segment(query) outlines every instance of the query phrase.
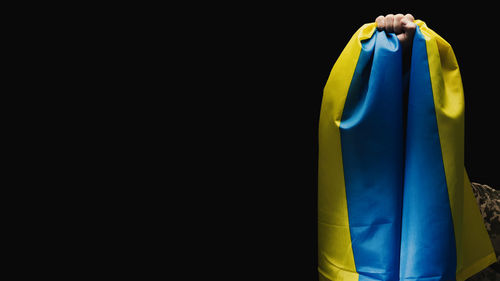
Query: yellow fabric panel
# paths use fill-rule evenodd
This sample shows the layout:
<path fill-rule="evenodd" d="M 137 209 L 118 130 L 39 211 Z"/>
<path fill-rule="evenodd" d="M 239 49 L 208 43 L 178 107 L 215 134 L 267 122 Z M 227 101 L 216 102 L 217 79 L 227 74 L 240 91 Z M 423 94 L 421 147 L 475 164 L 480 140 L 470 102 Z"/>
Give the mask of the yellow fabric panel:
<path fill-rule="evenodd" d="M 461 251 L 463 222 L 461 219 L 463 210 L 463 194 L 462 190 L 464 185 L 463 181 L 464 153 L 464 116 L 463 91 L 459 69 L 451 47 L 446 41 L 430 29 L 421 21 L 417 21 L 421 31 L 425 35 L 428 58 L 429 69 L 433 93 L 436 116 L 437 121 L 444 167 L 454 227 L 456 246 L 457 244 L 457 271 L 460 271 L 463 266 L 463 255 Z"/>
<path fill-rule="evenodd" d="M 436 116 L 441 146 L 444 167 L 454 226 L 457 255 L 457 280 L 463 280 L 478 272 L 496 260 L 493 248 L 477 206 L 471 188 L 464 170 L 464 96 L 459 67 L 453 51 L 450 44 L 426 26 L 424 22 L 418 20 L 414 21 L 420 28 L 426 39 L 426 43 L 430 75 L 433 92 Z"/>
<path fill-rule="evenodd" d="M 333 67 L 324 90 L 319 126 L 318 190 L 318 264 L 321 280 L 357 281 L 359 277 L 356 271 L 351 243 L 346 196 L 343 170 L 339 127 L 345 101 L 361 49 L 361 40 L 370 38 L 376 27 L 375 23 L 363 25 L 353 36 L 343 51 Z"/>

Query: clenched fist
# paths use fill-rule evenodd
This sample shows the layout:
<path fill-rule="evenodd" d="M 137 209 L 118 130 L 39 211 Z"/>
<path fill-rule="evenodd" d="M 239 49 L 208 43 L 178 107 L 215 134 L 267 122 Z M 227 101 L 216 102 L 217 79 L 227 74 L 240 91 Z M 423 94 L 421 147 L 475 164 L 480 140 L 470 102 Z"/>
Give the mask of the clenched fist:
<path fill-rule="evenodd" d="M 414 22 L 414 17 L 410 14 L 403 15 L 404 14 L 389 14 L 385 16 L 380 16 L 376 18 L 377 30 L 384 30 L 388 33 L 395 33 L 401 44 L 403 49 L 403 53 L 405 64 L 408 64 L 414 35 L 416 30 L 416 25 Z"/>

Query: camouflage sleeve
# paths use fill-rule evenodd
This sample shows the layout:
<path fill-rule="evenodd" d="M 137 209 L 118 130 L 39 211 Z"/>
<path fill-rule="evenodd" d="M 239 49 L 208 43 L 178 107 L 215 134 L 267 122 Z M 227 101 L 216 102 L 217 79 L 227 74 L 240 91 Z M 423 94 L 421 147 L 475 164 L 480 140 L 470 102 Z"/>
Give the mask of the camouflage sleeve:
<path fill-rule="evenodd" d="M 500 255 L 500 192 L 486 185 L 482 185 L 477 183 L 472 183 L 472 189 L 484 221 L 487 230 L 495 250 L 497 257 L 497 262 L 475 275 L 466 280 L 468 281 L 500 281 L 500 264 L 498 258 Z"/>

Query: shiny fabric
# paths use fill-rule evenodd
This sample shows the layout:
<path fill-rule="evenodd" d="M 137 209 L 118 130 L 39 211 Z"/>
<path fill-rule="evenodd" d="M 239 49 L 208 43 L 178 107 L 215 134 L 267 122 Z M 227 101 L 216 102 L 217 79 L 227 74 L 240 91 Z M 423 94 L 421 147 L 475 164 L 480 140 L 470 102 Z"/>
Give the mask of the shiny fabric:
<path fill-rule="evenodd" d="M 458 65 L 450 45 L 419 20 L 414 40 L 409 74 L 403 75 L 401 45 L 394 34 L 376 30 L 375 23 L 366 24 L 355 33 L 335 64 L 324 90 L 319 127 L 318 203 L 318 244 L 320 280 L 464 280 L 497 260 L 474 199 L 464 166 L 463 157 L 463 92 Z"/>
<path fill-rule="evenodd" d="M 413 45 L 408 104 L 406 145 L 404 187 L 402 218 L 401 265 L 400 270 L 402 279 L 413 279 L 417 277 L 425 277 L 429 280 L 455 280 L 456 250 L 453 223 L 449 200 L 437 124 L 425 39 L 419 27 L 417 27 Z"/>
<path fill-rule="evenodd" d="M 344 172 L 351 239 L 356 242 L 352 244 L 357 271 L 360 275 L 359 280 L 394 280 L 398 278 L 401 219 L 403 172 L 403 136 L 402 79 L 401 49 L 397 37 L 393 34 L 376 31 L 372 38 L 363 42 L 362 48 L 346 100 L 340 126 Z"/>

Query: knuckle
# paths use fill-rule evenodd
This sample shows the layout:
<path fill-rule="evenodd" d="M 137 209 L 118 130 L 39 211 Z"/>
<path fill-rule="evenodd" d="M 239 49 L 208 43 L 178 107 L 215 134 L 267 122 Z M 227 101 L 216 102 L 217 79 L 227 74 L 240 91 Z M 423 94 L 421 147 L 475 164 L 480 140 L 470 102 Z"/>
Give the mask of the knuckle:
<path fill-rule="evenodd" d="M 407 13 L 404 17 L 410 20 L 410 21 L 414 21 L 415 20 L 413 15 L 408 13 L 408 15 Z"/>

